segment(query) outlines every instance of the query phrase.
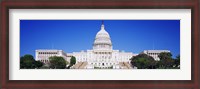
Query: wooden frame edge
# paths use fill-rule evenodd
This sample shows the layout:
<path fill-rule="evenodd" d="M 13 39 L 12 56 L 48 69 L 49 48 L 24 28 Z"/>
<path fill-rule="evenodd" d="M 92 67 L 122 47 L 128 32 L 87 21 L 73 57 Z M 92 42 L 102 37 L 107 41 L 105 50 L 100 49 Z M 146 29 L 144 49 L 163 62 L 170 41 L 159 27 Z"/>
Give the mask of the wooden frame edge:
<path fill-rule="evenodd" d="M 11 5 L 12 7 L 13 3 L 12 1 L 5 2 L 7 1 L 5 1 L 1 2 L 1 23 L 2 23 L 1 26 L 1 60 L 2 66 L 1 64 L 2 77 L 1 75 L 2 81 L 2 88 L 12 88 L 17 87 L 19 88 L 25 87 L 22 85 L 19 85 L 11 82 L 4 76 L 8 76 L 9 72 L 7 75 L 8 67 L 8 65 L 6 65 L 6 60 L 8 56 L 9 57 L 7 48 L 2 46 L 5 46 L 9 44 L 6 40 L 8 35 L 7 36 L 6 30 L 8 30 L 8 27 L 6 27 L 6 24 L 8 24 L 8 22 L 6 18 L 8 18 L 7 6 Z M 193 50 L 195 54 L 196 55 L 200 54 L 199 53 L 199 31 L 199 25 L 198 27 L 199 21 L 199 4 L 197 3 L 195 3 L 199 0 L 196 0 L 196 2 L 184 3 L 179 4 L 179 2 L 174 4 L 176 5 L 183 6 L 187 5 L 189 6 L 193 6 L 193 12 L 194 10 L 193 16 L 194 14 L 195 20 L 193 17 L 194 26 L 193 26 L 194 32 L 193 32 L 195 36 L 193 37 L 197 39 L 191 39 L 194 40 L 194 44 L 196 48 Z M 194 68 L 194 76 L 195 76 L 194 80 L 194 84 L 181 84 L 177 85 L 171 84 L 162 84 L 156 85 L 146 84 L 145 87 L 153 88 L 157 87 L 162 88 L 172 88 L 170 87 L 179 88 L 191 88 L 198 89 L 200 88 L 199 85 L 199 65 L 195 65 Z M 71 84 L 73 85 L 67 85 L 72 88 L 75 86 L 76 88 L 83 87 L 88 88 L 99 87 L 110 88 L 119 87 L 124 88 L 122 87 L 137 88 L 141 88 L 145 86 L 142 84 L 133 85 L 133 84 L 114 85 L 106 85 L 102 84 L 92 85 L 83 84 L 83 85 L 76 86 L 76 84 Z M 66 84 L 59 84 L 59 87 L 57 84 L 51 85 L 46 85 L 42 86 L 35 84 L 27 84 L 29 85 L 24 86 L 26 87 L 45 88 L 50 88 L 54 87 L 65 88 L 66 86 Z M 105 5 L 103 3 L 97 4 L 90 3 L 88 4 L 79 4 L 71 2 L 72 7 L 72 9 L 74 5 L 84 5 L 82 6 L 89 5 L 99 5 L 101 8 L 101 5 Z M 156 5 L 160 6 L 165 5 L 172 5 L 169 3 L 155 3 L 155 2 L 150 5 L 149 6 Z M 195 56 L 194 57 L 194 63 L 199 63 L 199 56 Z M 38 5 L 43 5 L 43 3 L 38 2 L 34 2 L 34 3 L 28 5 L 33 5 L 31 6 Z M 52 5 L 55 3 L 50 3 L 45 4 L 47 7 Z M 142 3 L 138 2 L 136 5 L 140 6 L 144 4 L 142 1 Z M 115 3 L 113 8 L 117 8 L 114 6 L 118 5 L 122 5 L 118 3 Z M 22 1 L 24 2 L 19 2 L 18 5 L 19 5 L 22 3 L 29 3 L 31 2 L 26 2 Z M 127 6 L 132 4 L 130 3 L 125 3 Z M 64 5 L 62 3 L 58 3 L 58 5 L 60 4 Z M 63 8 L 65 7 L 61 7 L 59 8 Z M 92 7 L 88 7 L 86 8 L 90 8 Z M 106 8 L 108 7 L 104 7 L 102 8 Z M 6 54 L 8 55 L 6 58 Z M 106 4 L 109 5 L 111 4 Z M 37 81 L 40 82 L 42 81 Z M 87 1 L 86 3 L 88 3 Z M 148 7 L 148 5 L 146 6 Z M 165 8 L 164 6 L 163 8 Z M 122 6 L 123 8 L 123 5 Z"/>

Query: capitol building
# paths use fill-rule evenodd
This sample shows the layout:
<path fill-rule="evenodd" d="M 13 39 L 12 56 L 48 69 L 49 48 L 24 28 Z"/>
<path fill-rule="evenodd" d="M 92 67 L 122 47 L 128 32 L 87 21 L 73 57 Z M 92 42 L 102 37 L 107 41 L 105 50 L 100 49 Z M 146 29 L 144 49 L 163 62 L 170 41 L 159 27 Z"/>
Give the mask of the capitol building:
<path fill-rule="evenodd" d="M 93 44 L 92 43 L 93 49 L 84 51 L 70 53 L 66 53 L 62 50 L 44 49 L 40 49 L 35 51 L 36 59 L 45 63 L 48 63 L 49 61 L 49 57 L 54 56 L 60 56 L 64 58 L 65 60 L 69 62 L 71 57 L 74 56 L 76 59 L 76 64 L 71 68 L 78 69 L 96 69 L 94 68 L 105 69 L 109 68 L 116 69 L 130 69 L 133 67 L 130 65 L 130 61 L 129 59 L 134 56 L 138 55 L 131 52 L 127 52 L 116 50 L 113 49 L 113 47 L 111 39 L 109 34 L 106 30 L 104 25 L 102 21 L 101 30 L 97 33 Z M 146 50 L 141 53 L 145 53 L 151 56 L 156 60 L 159 60 L 158 55 L 159 53 L 164 52 L 171 52 L 167 50 Z"/>

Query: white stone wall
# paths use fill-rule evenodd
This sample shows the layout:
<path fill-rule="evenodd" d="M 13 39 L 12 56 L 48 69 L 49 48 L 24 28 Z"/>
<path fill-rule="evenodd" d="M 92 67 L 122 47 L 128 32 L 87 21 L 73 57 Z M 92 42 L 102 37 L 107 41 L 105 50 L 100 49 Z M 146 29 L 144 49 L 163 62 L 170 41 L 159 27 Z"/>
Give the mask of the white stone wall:
<path fill-rule="evenodd" d="M 161 52 L 171 52 L 168 50 L 145 50 L 142 52 L 140 52 L 146 54 L 154 58 L 154 60 L 159 61 L 160 60 L 158 56 Z"/>
<path fill-rule="evenodd" d="M 36 57 L 35 55 L 36 61 L 40 61 L 46 63 L 50 62 L 49 61 L 49 57 L 56 56 L 60 56 L 64 58 L 66 60 L 67 60 L 67 56 L 65 52 L 61 50 L 36 50 L 35 53 Z"/>
<path fill-rule="evenodd" d="M 104 68 L 102 67 L 110 67 L 112 66 L 116 68 L 119 68 L 119 62 L 130 62 L 129 58 L 130 59 L 133 55 L 134 57 L 134 54 L 130 52 L 119 52 L 119 50 L 89 50 L 85 51 L 77 52 L 70 53 L 66 53 L 72 55 L 76 58 L 77 62 L 87 62 L 88 64 L 88 68 L 100 67 Z"/>

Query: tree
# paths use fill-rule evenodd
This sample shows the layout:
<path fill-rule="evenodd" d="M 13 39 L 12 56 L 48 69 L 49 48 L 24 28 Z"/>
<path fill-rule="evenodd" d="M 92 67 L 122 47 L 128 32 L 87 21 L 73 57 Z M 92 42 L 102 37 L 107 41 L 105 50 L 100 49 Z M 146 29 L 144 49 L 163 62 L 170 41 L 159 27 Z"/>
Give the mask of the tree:
<path fill-rule="evenodd" d="M 43 64 L 43 63 L 39 61 L 35 61 L 34 57 L 31 55 L 27 54 L 21 57 L 20 58 L 20 68 L 23 69 L 32 69 L 39 68 L 44 65 Z"/>
<path fill-rule="evenodd" d="M 23 69 L 34 69 L 35 68 L 34 61 L 35 61 L 33 56 L 28 54 L 26 55 L 25 55 L 21 57 L 20 58 L 20 68 Z"/>
<path fill-rule="evenodd" d="M 70 63 L 68 67 L 67 68 L 67 69 L 71 69 L 69 68 L 74 65 L 75 63 L 76 65 L 76 59 L 73 55 L 70 60 Z"/>
<path fill-rule="evenodd" d="M 50 68 L 57 69 L 65 69 L 67 64 L 66 60 L 62 57 L 54 56 L 53 57 L 49 57 L 50 63 Z"/>
<path fill-rule="evenodd" d="M 156 64 L 156 62 L 153 57 L 149 56 L 146 54 L 140 54 L 136 56 L 131 58 L 131 63 L 132 65 L 137 67 L 139 69 L 154 69 Z"/>
<path fill-rule="evenodd" d="M 160 58 L 159 65 L 160 63 L 159 67 L 162 68 L 172 68 L 174 63 L 174 60 L 172 58 L 172 54 L 169 52 L 163 52 L 159 54 L 158 57 Z"/>
<path fill-rule="evenodd" d="M 34 63 L 36 68 L 39 68 L 43 66 L 44 65 L 43 62 L 39 61 L 35 61 Z"/>
<path fill-rule="evenodd" d="M 176 59 L 174 60 L 175 62 L 174 63 L 175 67 L 180 67 L 180 55 L 176 56 Z"/>
<path fill-rule="evenodd" d="M 70 60 L 70 66 L 74 65 L 75 63 L 76 65 L 76 59 L 73 55 Z"/>

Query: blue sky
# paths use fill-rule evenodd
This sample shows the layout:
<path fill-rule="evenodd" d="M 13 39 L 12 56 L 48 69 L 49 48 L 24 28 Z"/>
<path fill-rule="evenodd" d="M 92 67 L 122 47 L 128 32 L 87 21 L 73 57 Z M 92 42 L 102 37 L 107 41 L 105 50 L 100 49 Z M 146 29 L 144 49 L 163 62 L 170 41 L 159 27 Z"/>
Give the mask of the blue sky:
<path fill-rule="evenodd" d="M 82 50 L 92 49 L 92 45 L 95 38 L 96 34 L 100 29 L 102 20 L 20 20 L 20 57 L 26 54 L 30 54 L 35 56 L 35 49 L 58 49 L 63 50 L 66 52 L 78 52 Z M 113 44 L 113 49 L 123 50 L 126 52 L 140 53 L 144 50 L 150 50 L 154 49 L 161 50 L 170 50 L 174 57 L 180 54 L 180 20 L 104 20 L 105 30 L 110 34 L 111 40 Z"/>

